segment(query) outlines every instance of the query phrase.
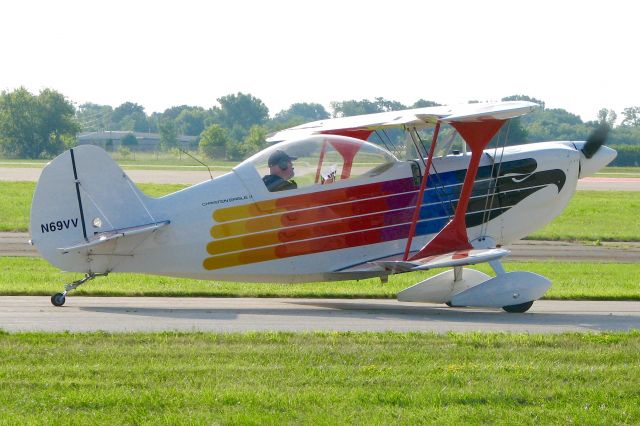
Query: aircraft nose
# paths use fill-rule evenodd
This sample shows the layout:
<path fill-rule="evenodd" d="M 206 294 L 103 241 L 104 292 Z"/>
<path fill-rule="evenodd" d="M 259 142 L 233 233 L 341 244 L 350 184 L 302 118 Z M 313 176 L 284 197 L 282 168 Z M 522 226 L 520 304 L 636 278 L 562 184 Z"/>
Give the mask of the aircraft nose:
<path fill-rule="evenodd" d="M 582 153 L 580 161 L 581 165 L 580 178 L 593 175 L 612 161 L 617 155 L 617 151 L 607 146 L 601 146 L 591 158 L 586 158 Z"/>

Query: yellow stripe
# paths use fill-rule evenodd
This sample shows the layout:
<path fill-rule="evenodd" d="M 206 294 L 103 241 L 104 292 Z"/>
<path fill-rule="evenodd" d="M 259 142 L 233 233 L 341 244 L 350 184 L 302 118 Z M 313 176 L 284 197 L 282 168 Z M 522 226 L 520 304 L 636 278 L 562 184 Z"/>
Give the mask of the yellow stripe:
<path fill-rule="evenodd" d="M 234 238 L 226 240 L 216 241 L 210 242 L 207 246 L 207 250 L 209 254 L 214 255 L 243 250 L 245 249 L 273 245 L 280 243 L 278 236 L 278 231 L 261 234 L 257 234 L 246 237 Z"/>
<path fill-rule="evenodd" d="M 203 262 L 203 267 L 208 270 L 212 270 L 247 264 L 271 260 L 276 259 L 275 248 L 271 247 L 262 249 L 252 250 L 247 252 L 233 253 L 225 255 L 207 258 Z"/>
<path fill-rule="evenodd" d="M 276 212 L 276 199 L 272 200 L 261 201 L 259 203 L 254 203 L 218 209 L 213 213 L 213 219 L 217 222 L 224 222 L 244 218 L 248 218 Z M 282 209 L 279 211 L 286 211 L 286 209 Z"/>
<path fill-rule="evenodd" d="M 216 239 L 262 231 L 273 229 L 277 229 L 282 227 L 280 214 L 275 216 L 271 216 L 230 223 L 213 226 L 211 229 L 211 236 Z"/>

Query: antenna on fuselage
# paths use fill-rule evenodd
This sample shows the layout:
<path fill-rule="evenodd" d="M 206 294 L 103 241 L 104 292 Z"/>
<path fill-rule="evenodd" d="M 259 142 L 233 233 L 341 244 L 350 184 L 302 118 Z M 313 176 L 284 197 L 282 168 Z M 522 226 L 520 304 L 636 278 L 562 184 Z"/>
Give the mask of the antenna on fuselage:
<path fill-rule="evenodd" d="M 181 148 L 179 148 L 179 152 L 180 151 L 187 155 L 202 165 L 206 167 L 210 175 L 211 179 L 212 181 L 213 179 L 212 173 L 211 171 L 208 165 L 207 165 L 198 159 L 197 158 Z"/>

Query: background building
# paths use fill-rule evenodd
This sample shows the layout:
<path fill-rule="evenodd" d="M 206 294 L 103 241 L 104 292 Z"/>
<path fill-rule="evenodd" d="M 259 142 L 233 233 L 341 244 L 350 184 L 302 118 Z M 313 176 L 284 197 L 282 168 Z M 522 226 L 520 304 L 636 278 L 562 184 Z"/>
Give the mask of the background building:
<path fill-rule="evenodd" d="M 116 150 L 122 146 L 121 140 L 128 134 L 133 134 L 137 140 L 137 145 L 129 148 L 138 151 L 157 151 L 160 143 L 160 135 L 156 133 L 148 133 L 124 131 L 100 131 L 98 132 L 82 132 L 77 135 L 78 145 L 87 144 L 97 145 L 107 150 Z M 193 147 L 197 142 L 197 136 L 177 136 L 178 142 L 180 148 L 187 150 Z"/>

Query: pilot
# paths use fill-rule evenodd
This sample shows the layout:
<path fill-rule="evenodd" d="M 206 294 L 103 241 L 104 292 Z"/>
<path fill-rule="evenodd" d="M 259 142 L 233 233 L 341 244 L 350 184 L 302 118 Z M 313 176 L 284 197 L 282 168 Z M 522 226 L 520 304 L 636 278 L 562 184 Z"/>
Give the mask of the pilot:
<path fill-rule="evenodd" d="M 263 181 L 270 192 L 288 190 L 297 188 L 296 182 L 290 179 L 294 176 L 294 168 L 292 161 L 298 158 L 290 156 L 281 150 L 276 150 L 268 157 L 268 165 L 270 169 L 270 174 L 263 177 Z"/>

